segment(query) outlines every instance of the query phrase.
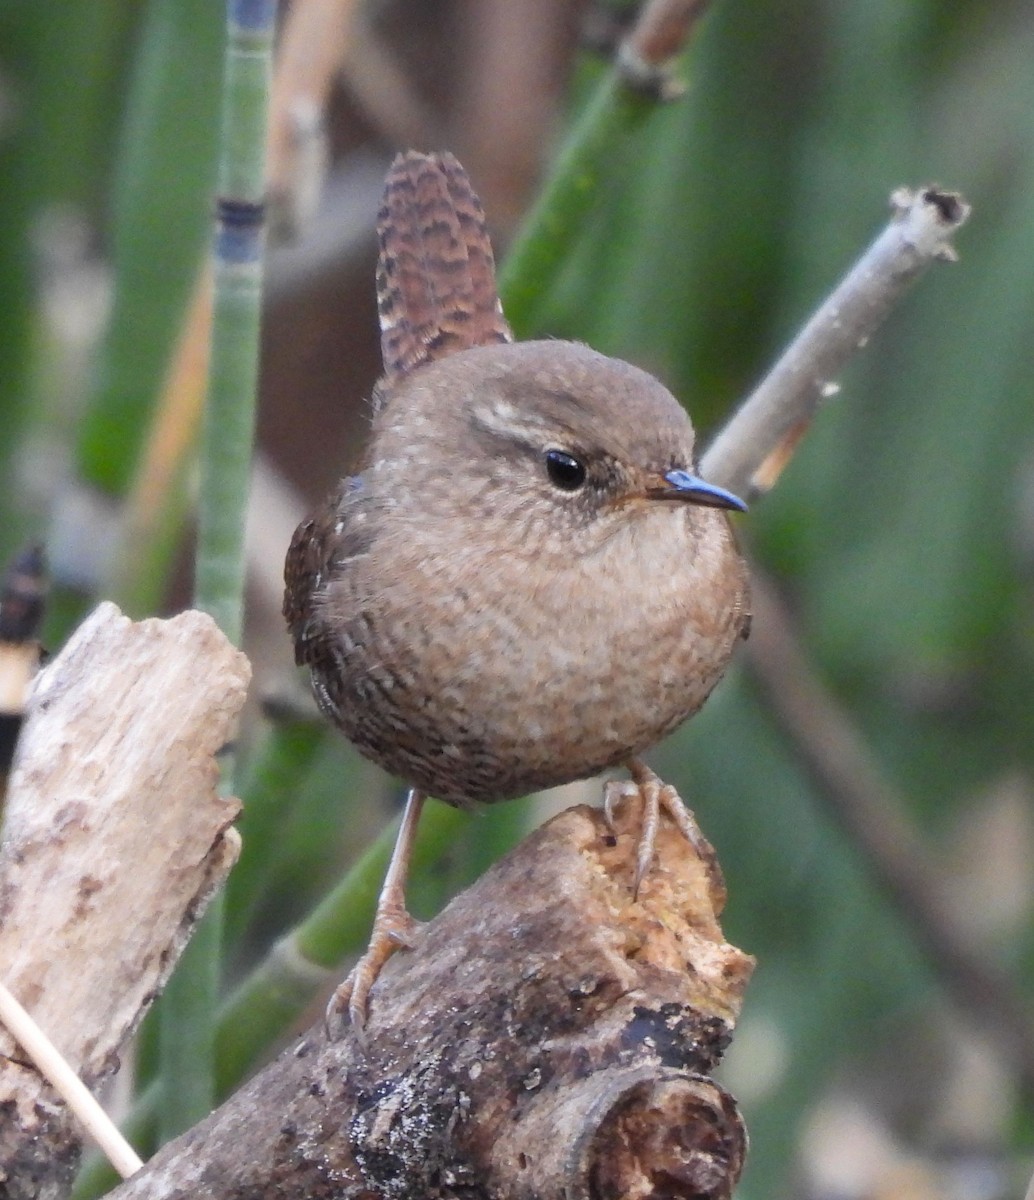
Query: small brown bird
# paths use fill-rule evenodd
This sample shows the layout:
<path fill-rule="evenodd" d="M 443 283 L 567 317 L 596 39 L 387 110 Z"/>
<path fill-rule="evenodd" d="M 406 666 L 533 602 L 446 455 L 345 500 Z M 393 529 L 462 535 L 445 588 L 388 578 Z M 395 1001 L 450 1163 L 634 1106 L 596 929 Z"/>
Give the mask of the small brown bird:
<path fill-rule="evenodd" d="M 408 153 L 391 165 L 379 220 L 378 293 L 385 374 L 375 391 L 372 433 L 360 466 L 296 532 L 286 560 L 284 610 L 300 663 L 308 664 L 319 706 L 361 752 L 412 786 L 367 953 L 336 994 L 331 1013 L 348 1005 L 354 1027 L 362 1029 L 370 988 L 387 956 L 413 932 L 402 889 L 424 794 L 458 806 L 510 798 L 627 765 L 646 800 L 637 883 L 650 865 L 659 813 L 663 807 L 691 839 L 696 825 L 678 797 L 637 759 L 699 708 L 720 679 L 748 622 L 746 574 L 724 509 L 744 509 L 740 499 L 694 475 L 694 434 L 685 412 L 659 381 L 633 366 L 563 340 L 514 343 L 500 306 L 483 211 L 463 169 L 452 156 Z"/>

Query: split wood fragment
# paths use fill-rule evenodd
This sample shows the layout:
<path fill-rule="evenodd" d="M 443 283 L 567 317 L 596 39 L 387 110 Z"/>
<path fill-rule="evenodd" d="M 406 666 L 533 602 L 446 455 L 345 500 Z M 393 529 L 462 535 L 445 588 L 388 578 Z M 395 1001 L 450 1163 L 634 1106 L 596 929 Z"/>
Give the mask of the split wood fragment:
<path fill-rule="evenodd" d="M 246 660 L 203 613 L 189 612 L 167 621 L 130 622 L 112 604 L 103 604 L 86 620 L 52 664 L 38 676 L 30 699 L 7 794 L 0 848 L 0 978 L 88 1086 L 95 1086 L 117 1069 L 120 1050 L 163 985 L 208 901 L 236 859 L 240 839 L 230 827 L 239 809 L 237 801 L 219 795 L 217 753 L 233 736 L 251 672 Z M 0 1029 L 0 1176 L 9 1198 L 63 1195 L 76 1165 L 81 1132 L 19 1046 Z"/>

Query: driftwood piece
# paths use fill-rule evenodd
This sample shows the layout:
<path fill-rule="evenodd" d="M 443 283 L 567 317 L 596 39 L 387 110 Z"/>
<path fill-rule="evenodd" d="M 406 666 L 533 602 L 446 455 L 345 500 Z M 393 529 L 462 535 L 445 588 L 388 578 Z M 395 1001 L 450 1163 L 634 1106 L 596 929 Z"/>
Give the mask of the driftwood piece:
<path fill-rule="evenodd" d="M 365 1051 L 348 1031 L 335 1043 L 313 1030 L 201 1124 L 159 1152 L 147 1166 L 113 1193 L 111 1200 L 298 1196 L 351 1198 L 508 1197 L 540 1200 L 615 1197 L 727 1197 L 739 1175 L 746 1138 L 733 1100 L 708 1077 L 729 1040 L 753 960 L 725 942 L 716 920 L 725 892 L 708 846 L 702 858 L 666 823 L 658 837 L 658 862 L 635 899 L 631 893 L 637 841 L 637 800 L 627 801 L 613 835 L 597 810 L 571 808 L 535 833 L 421 931 L 414 947 L 390 960 L 372 991 Z"/>
<path fill-rule="evenodd" d="M 248 663 L 205 614 L 189 612 L 167 621 L 130 622 L 111 604 L 102 604 L 83 624 L 52 664 L 38 676 L 30 700 L 8 789 L 0 849 L 0 977 L 88 1085 L 94 1086 L 118 1067 L 117 1054 L 171 971 L 202 910 L 236 858 L 239 840 L 231 827 L 239 802 L 219 795 L 216 753 L 232 738 L 250 674 Z M 80 1149 L 80 1131 L 50 1089 L 4 1030 L 0 1029 L 0 1193 L 5 1197 L 58 1196 L 67 1191 Z"/>

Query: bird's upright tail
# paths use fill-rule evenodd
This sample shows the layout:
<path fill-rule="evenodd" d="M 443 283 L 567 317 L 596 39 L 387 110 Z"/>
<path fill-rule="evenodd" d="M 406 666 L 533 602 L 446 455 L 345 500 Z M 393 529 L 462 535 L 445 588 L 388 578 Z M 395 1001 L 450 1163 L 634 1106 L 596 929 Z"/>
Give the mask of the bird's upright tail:
<path fill-rule="evenodd" d="M 470 347 L 513 341 L 513 335 L 503 315 L 496 284 L 494 257 L 485 222 L 484 210 L 464 168 L 451 153 L 425 155 L 411 151 L 397 156 L 388 172 L 378 223 L 380 250 L 377 274 L 377 291 L 385 381 L 389 385 L 417 367 Z"/>

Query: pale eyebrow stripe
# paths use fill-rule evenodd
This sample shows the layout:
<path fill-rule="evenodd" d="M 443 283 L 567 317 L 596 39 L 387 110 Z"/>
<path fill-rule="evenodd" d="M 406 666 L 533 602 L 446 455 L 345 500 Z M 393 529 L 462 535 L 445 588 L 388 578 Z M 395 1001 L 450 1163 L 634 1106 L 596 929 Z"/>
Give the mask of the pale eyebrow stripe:
<path fill-rule="evenodd" d="M 517 440 L 537 443 L 553 427 L 542 421 L 531 419 L 508 401 L 497 400 L 493 402 L 475 403 L 471 408 L 471 417 L 475 424 L 487 432 L 511 440 Z"/>
<path fill-rule="evenodd" d="M 558 414 L 552 414 L 548 417 L 531 414 L 504 398 L 473 403 L 470 408 L 470 416 L 473 423 L 486 433 L 511 441 L 521 442 L 535 448 L 547 445 L 563 448 L 568 444 L 580 443 L 581 439 L 576 431 Z"/>

